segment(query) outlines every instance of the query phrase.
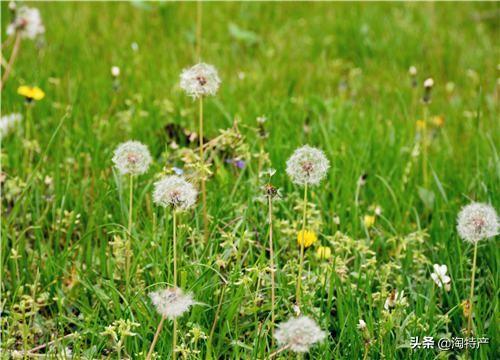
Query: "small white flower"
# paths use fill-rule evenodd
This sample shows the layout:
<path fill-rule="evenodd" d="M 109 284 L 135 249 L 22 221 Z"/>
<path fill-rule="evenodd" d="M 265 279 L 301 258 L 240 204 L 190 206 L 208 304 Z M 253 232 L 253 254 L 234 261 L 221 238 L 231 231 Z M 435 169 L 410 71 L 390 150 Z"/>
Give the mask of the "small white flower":
<path fill-rule="evenodd" d="M 280 346 L 286 347 L 295 352 L 303 353 L 308 352 L 310 347 L 316 343 L 324 340 L 327 336 L 326 332 L 322 331 L 315 321 L 306 316 L 301 316 L 297 318 L 292 318 L 285 322 L 278 325 L 278 329 L 276 330 L 274 335 Z"/>
<path fill-rule="evenodd" d="M 359 321 L 357 327 L 358 329 L 362 330 L 366 329 L 367 325 L 365 321 L 363 319 L 359 319 Z"/>
<path fill-rule="evenodd" d="M 187 94 L 195 99 L 205 96 L 214 95 L 217 93 L 221 81 L 217 71 L 214 66 L 203 63 L 199 63 L 188 69 L 183 70 L 180 76 L 180 86 Z"/>
<path fill-rule="evenodd" d="M 431 78 L 429 78 L 424 81 L 424 87 L 427 88 L 432 88 L 434 85 L 434 80 Z"/>
<path fill-rule="evenodd" d="M 497 214 L 494 208 L 488 204 L 478 203 L 472 203 L 462 208 L 462 209 L 458 215 L 457 220 L 457 230 L 461 238 L 472 243 L 498 235 L 499 221 Z"/>
<path fill-rule="evenodd" d="M 297 149 L 287 161 L 286 166 L 287 164 L 286 172 L 293 182 L 299 185 L 303 185 L 307 184 L 312 185 L 318 185 L 325 176 L 328 170 L 330 165 L 329 161 L 321 150 L 306 145 Z"/>
<path fill-rule="evenodd" d="M 128 141 L 121 144 L 115 150 L 112 160 L 119 172 L 123 174 L 139 175 L 145 173 L 148 169 L 152 161 L 150 153 L 147 146 L 137 141 Z"/>
<path fill-rule="evenodd" d="M 409 74 L 412 76 L 416 76 L 417 74 L 417 68 L 414 66 L 410 66 L 409 70 Z"/>
<path fill-rule="evenodd" d="M 23 118 L 21 114 L 17 113 L 13 113 L 11 114 L 2 116 L 0 119 L 0 138 L 2 138 L 9 134 L 12 131 L 19 125 Z"/>
<path fill-rule="evenodd" d="M 111 75 L 114 77 L 118 77 L 120 74 L 120 68 L 117 66 L 112 66 L 111 69 Z"/>
<path fill-rule="evenodd" d="M 194 300 L 191 294 L 186 294 L 179 288 L 167 288 L 149 294 L 150 298 L 158 313 L 164 317 L 172 320 L 183 315 L 192 306 L 197 304 Z"/>
<path fill-rule="evenodd" d="M 436 283 L 437 286 L 441 288 L 441 287 L 445 286 L 445 289 L 451 281 L 450 277 L 446 275 L 447 271 L 447 265 L 443 265 L 435 264 L 433 265 L 434 271 L 431 275 L 432 280 Z"/>
<path fill-rule="evenodd" d="M 172 175 L 163 178 L 154 184 L 153 199 L 156 204 L 165 207 L 171 206 L 180 210 L 185 210 L 191 207 L 195 204 L 197 196 L 197 191 L 191 183 L 187 181 L 181 176 Z"/>
<path fill-rule="evenodd" d="M 45 29 L 38 9 L 22 6 L 16 12 L 16 16 L 13 22 L 7 26 L 7 34 L 10 35 L 14 34 L 18 30 L 23 38 L 33 39 L 39 35 L 44 33 Z"/>
<path fill-rule="evenodd" d="M 131 45 L 131 49 L 135 52 L 137 52 L 139 50 L 139 46 L 137 42 L 132 42 Z"/>

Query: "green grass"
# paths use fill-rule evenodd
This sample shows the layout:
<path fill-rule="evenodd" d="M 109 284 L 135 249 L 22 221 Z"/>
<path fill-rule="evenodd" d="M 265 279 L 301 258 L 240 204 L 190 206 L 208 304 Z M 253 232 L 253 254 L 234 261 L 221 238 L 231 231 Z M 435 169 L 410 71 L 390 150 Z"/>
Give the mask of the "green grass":
<path fill-rule="evenodd" d="M 272 178 L 284 195 L 274 208 L 277 270 L 277 323 L 292 317 L 298 258 L 296 232 L 301 223 L 301 190 L 287 179 L 284 164 L 295 148 L 307 143 L 324 150 L 332 165 L 327 179 L 310 193 L 311 218 L 320 241 L 306 251 L 303 308 L 329 335 L 328 340 L 314 347 L 305 358 L 356 359 L 364 357 L 363 336 L 356 326 L 361 317 L 367 323 L 371 341 L 368 358 L 431 359 L 465 355 L 465 351 L 409 350 L 411 336 L 458 337 L 466 323 L 460 304 L 469 296 L 472 247 L 458 238 L 454 224 L 459 208 L 474 199 L 499 207 L 498 39 L 498 3 L 347 4 L 311 3 L 204 3 L 202 59 L 218 68 L 223 82 L 218 95 L 205 101 L 206 136 L 211 139 L 237 121 L 242 138 L 236 149 L 230 147 L 214 153 L 213 175 L 207 183 L 211 233 L 209 243 L 203 243 L 201 207 L 180 217 L 180 285 L 202 303 L 179 320 L 179 343 L 191 352 L 188 359 L 263 359 L 277 349 L 270 336 L 270 278 L 268 267 L 266 205 L 254 200 L 261 194 L 256 165 L 261 144 L 277 174 Z M 164 167 L 183 166 L 178 150 L 169 149 L 164 125 L 174 123 L 196 132 L 197 105 L 178 89 L 179 72 L 195 62 L 196 3 L 143 4 L 119 3 L 46 3 L 38 3 L 46 28 L 44 44 L 23 40 L 18 60 L 1 96 L 3 114 L 27 111 L 22 98 L 15 93 L 20 84 L 39 85 L 47 96 L 33 107 L 33 138 L 40 146 L 29 163 L 21 130 L 2 139 L 2 170 L 7 178 L 2 184 L 2 350 L 6 359 L 10 350 L 30 349 L 68 334 L 78 333 L 38 352 L 47 353 L 70 347 L 76 358 L 119 358 L 112 340 L 101 333 L 116 320 L 130 320 L 140 324 L 126 340 L 120 357 L 144 358 L 160 318 L 146 294 L 171 280 L 171 215 L 151 203 L 152 185 Z M 123 238 L 127 220 L 127 181 L 113 172 L 111 158 L 115 146 L 132 138 L 148 144 L 155 161 L 149 172 L 136 180 L 132 265 L 137 273 L 130 288 L 124 288 L 123 273 L 110 244 L 115 235 Z M 499 262 L 497 239 L 479 243 L 474 322 L 477 336 L 490 338 L 490 343 L 468 353 L 473 359 L 493 359 L 498 348 Z M 435 196 L 427 207 L 418 192 L 423 186 L 421 154 L 411 154 L 418 144 L 415 121 L 423 117 L 422 81 L 429 76 L 436 80 L 429 113 L 446 119 L 443 128 L 433 128 L 429 154 L 430 183 L 425 188 Z M 452 281 L 449 293 L 436 287 L 430 277 L 433 263 L 447 264 Z M 168 358 L 171 350 L 171 323 L 167 322 L 156 347 L 158 358 Z M 404 293 L 408 304 L 385 313 L 382 306 L 392 288 Z M 255 134 L 256 117 L 266 115 L 268 138 L 263 141 Z M 224 153 L 245 157 L 247 166 L 241 171 L 223 160 Z M 319 243 L 332 248 L 333 256 L 328 262 L 313 256 Z M 213 339 L 192 340 L 195 326 L 209 336 L 220 303 Z M 369 230 L 363 226 L 363 216 L 372 215 L 377 204 L 383 211 Z M 114 64 L 122 68 L 119 90 L 114 92 L 110 69 Z M 410 87 L 409 65 L 418 67 L 418 89 Z M 365 172 L 369 175 L 355 205 L 357 180 Z M 10 20 L 6 2 L 2 3 L 2 32 Z M 134 41 L 140 48 L 135 53 L 130 46 Z"/>

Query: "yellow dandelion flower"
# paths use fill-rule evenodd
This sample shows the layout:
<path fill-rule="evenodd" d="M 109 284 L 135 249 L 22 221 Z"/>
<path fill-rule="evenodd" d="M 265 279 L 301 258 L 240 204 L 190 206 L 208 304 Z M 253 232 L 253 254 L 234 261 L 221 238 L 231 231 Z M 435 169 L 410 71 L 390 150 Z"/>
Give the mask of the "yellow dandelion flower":
<path fill-rule="evenodd" d="M 302 230 L 298 232 L 297 241 L 299 246 L 304 246 L 304 248 L 308 248 L 309 247 L 317 241 L 317 237 L 316 234 L 312 231 L 306 230 Z"/>
<path fill-rule="evenodd" d="M 425 129 L 426 125 L 424 120 L 417 120 L 416 122 L 416 126 L 418 130 L 421 130 Z"/>
<path fill-rule="evenodd" d="M 28 101 L 34 100 L 38 101 L 44 98 L 45 94 L 40 88 L 35 86 L 35 87 L 23 85 L 18 88 L 17 93 L 20 95 L 25 97 Z"/>
<path fill-rule="evenodd" d="M 370 228 L 374 225 L 375 221 L 375 216 L 371 215 L 365 215 L 364 218 L 364 225 L 367 229 Z"/>
<path fill-rule="evenodd" d="M 439 127 L 440 128 L 444 126 L 445 120 L 443 116 L 435 116 L 432 118 L 432 122 L 435 127 Z"/>
<path fill-rule="evenodd" d="M 331 248 L 326 246 L 319 246 L 316 251 L 316 257 L 319 259 L 325 260 L 330 258 L 331 256 Z"/>

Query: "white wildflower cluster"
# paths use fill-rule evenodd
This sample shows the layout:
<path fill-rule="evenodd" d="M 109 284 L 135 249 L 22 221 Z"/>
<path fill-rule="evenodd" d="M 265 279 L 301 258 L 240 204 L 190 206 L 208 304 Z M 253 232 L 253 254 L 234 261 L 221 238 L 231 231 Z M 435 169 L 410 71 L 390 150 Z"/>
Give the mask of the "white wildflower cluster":
<path fill-rule="evenodd" d="M 322 331 L 314 320 L 306 316 L 301 316 L 297 318 L 292 318 L 285 322 L 280 324 L 274 335 L 280 346 L 286 347 L 295 352 L 302 353 L 308 352 L 311 346 L 318 342 L 322 341 L 327 337 L 326 332 Z"/>
<path fill-rule="evenodd" d="M 299 185 L 318 185 L 325 176 L 330 166 L 329 161 L 321 150 L 305 145 L 295 151 L 287 161 L 287 165 L 286 172 L 293 182 Z"/>
<path fill-rule="evenodd" d="M 145 173 L 148 169 L 152 161 L 150 153 L 147 146 L 137 141 L 128 141 L 121 144 L 115 150 L 112 160 L 119 172 L 124 175 L 124 174 L 139 175 Z"/>
<path fill-rule="evenodd" d="M 196 304 L 191 294 L 184 293 L 180 288 L 175 287 L 173 288 L 168 288 L 156 291 L 149 294 L 150 298 L 158 313 L 164 317 L 172 320 L 183 315 L 192 306 Z"/>
<path fill-rule="evenodd" d="M 481 240 L 493 237 L 498 235 L 499 221 L 498 216 L 494 208 L 488 204 L 478 203 L 472 203 L 462 208 L 462 209 L 458 215 L 457 222 L 457 230 L 461 238 L 468 242 L 475 243 Z"/>
<path fill-rule="evenodd" d="M 8 25 L 6 32 L 7 32 L 7 35 L 12 35 L 18 31 L 23 38 L 33 39 L 45 32 L 45 28 L 42 21 L 39 10 L 35 8 L 25 7 L 27 6 L 23 6 L 16 10 L 16 15 L 14 21 Z"/>
<path fill-rule="evenodd" d="M 0 138 L 2 138 L 9 134 L 12 131 L 19 125 L 23 118 L 21 114 L 17 113 L 13 113 L 11 114 L 2 116 L 0 119 Z"/>
<path fill-rule="evenodd" d="M 197 196 L 197 191 L 192 184 L 184 179 L 184 177 L 175 175 L 171 175 L 163 178 L 154 184 L 153 199 L 157 205 L 165 207 L 171 206 L 179 210 L 187 210 L 195 204 Z"/>
<path fill-rule="evenodd" d="M 432 280 L 434 281 L 439 288 L 443 288 L 444 287 L 446 291 L 450 291 L 451 287 L 451 279 L 447 274 L 447 265 L 443 265 L 435 264 L 433 265 L 434 271 L 431 275 Z"/>
<path fill-rule="evenodd" d="M 188 95 L 195 99 L 202 97 L 216 94 L 219 88 L 221 81 L 215 67 L 211 65 L 203 63 L 199 63 L 190 68 L 183 70 L 180 76 L 180 86 L 186 93 Z"/>

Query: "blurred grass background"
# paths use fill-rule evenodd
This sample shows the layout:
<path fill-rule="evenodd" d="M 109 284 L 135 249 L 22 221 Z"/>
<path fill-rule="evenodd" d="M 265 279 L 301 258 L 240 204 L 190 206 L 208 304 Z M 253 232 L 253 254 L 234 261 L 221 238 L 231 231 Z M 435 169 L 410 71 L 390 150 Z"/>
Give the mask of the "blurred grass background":
<path fill-rule="evenodd" d="M 379 273 L 384 264 L 395 264 L 391 288 L 404 289 L 410 300 L 404 316 L 414 315 L 432 328 L 398 332 L 393 323 L 383 338 L 370 350 L 370 358 L 408 358 L 409 335 L 459 334 L 462 324 L 461 309 L 455 309 L 447 326 L 433 326 L 436 314 L 444 314 L 467 297 L 470 272 L 470 248 L 458 239 L 455 230 L 456 212 L 471 199 L 492 203 L 498 209 L 499 160 L 498 81 L 498 3 L 250 3 L 203 3 L 203 60 L 216 66 L 223 81 L 219 94 L 206 102 L 206 136 L 213 137 L 237 120 L 252 152 L 258 151 L 259 142 L 252 130 L 258 116 L 266 116 L 269 136 L 264 146 L 277 173 L 275 180 L 287 196 L 275 212 L 278 219 L 298 220 L 301 215 L 292 208 L 298 191 L 284 175 L 285 161 L 296 147 L 306 143 L 323 148 L 333 165 L 327 181 L 313 192 L 312 199 L 322 214 L 321 242 L 327 245 L 337 230 L 365 242 L 376 255 L 376 264 L 363 276 L 365 256 L 358 252 L 349 267 L 349 281 L 343 283 L 335 274 L 334 264 L 324 270 L 311 254 L 308 259 L 312 275 L 326 275 L 331 288 L 311 294 L 310 303 L 318 311 L 320 322 L 333 336 L 312 352 L 312 358 L 360 358 L 364 348 L 355 324 L 364 317 L 374 334 L 378 333 L 383 310 L 371 302 L 371 292 L 381 291 Z M 81 332 L 81 337 L 69 343 L 76 355 L 116 357 L 100 332 L 115 319 L 130 318 L 142 324 L 125 344 L 132 357 L 147 349 L 158 319 L 142 289 L 131 299 L 123 297 L 113 279 L 114 266 L 108 243 L 124 221 L 127 206 L 120 202 L 111 167 L 112 152 L 119 142 L 134 138 L 147 144 L 158 161 L 166 145 L 164 126 L 173 122 L 195 131 L 196 105 L 178 89 L 180 70 L 195 63 L 196 3 L 44 3 L 31 3 L 40 9 L 46 28 L 44 42 L 24 41 L 13 73 L 2 93 L 2 114 L 25 111 L 24 101 L 15 92 L 20 84 L 39 85 L 47 96 L 35 106 L 33 114 L 40 149 L 34 165 L 46 148 L 47 155 L 27 193 L 19 216 L 9 218 L 9 204 L 4 204 L 2 232 L 3 307 L 8 310 L 2 334 L 7 348 L 17 348 L 19 337 L 10 311 L 34 283 L 52 299 L 33 319 L 43 330 L 33 338 L 32 347 L 49 339 L 51 333 Z M 271 338 L 257 336 L 270 299 L 251 315 L 238 313 L 249 300 L 243 285 L 234 285 L 254 263 L 264 267 L 267 261 L 258 241 L 266 242 L 265 207 L 256 204 L 255 172 L 250 161 L 244 173 L 220 170 L 209 183 L 209 211 L 214 216 L 212 241 L 208 249 L 186 236 L 185 284 L 205 306 L 197 308 L 181 322 L 199 324 L 208 335 L 214 318 L 221 281 L 215 271 L 218 254 L 226 250 L 220 228 L 233 221 L 240 225 L 233 228 L 237 260 L 221 271 L 234 283 L 228 288 L 212 347 L 199 345 L 200 354 L 191 354 L 192 359 L 210 354 L 215 358 L 265 358 Z M 162 212 L 151 208 L 149 198 L 154 175 L 165 165 L 157 161 L 152 171 L 139 179 L 136 195 L 137 264 L 146 287 L 165 280 L 162 267 L 168 254 L 143 252 L 153 243 L 166 248 Z M 479 245 L 476 327 L 493 342 L 472 355 L 477 358 L 492 358 L 498 343 L 498 253 L 495 240 Z M 431 190 L 435 198 L 430 208 L 422 202 L 420 160 L 412 155 L 416 137 L 415 122 L 422 117 L 422 81 L 429 76 L 436 80 L 429 114 L 445 118 L 430 147 Z M 416 274 L 411 251 L 404 261 L 394 259 L 389 240 L 420 230 L 427 230 L 422 250 L 426 258 Z M 21 137 L 12 136 L 2 140 L 2 168 L 8 177 L 26 181 Z M 454 285 L 451 293 L 437 296 L 428 275 L 432 263 L 447 264 Z M 297 253 L 294 238 L 277 233 L 280 265 L 292 264 Z M 280 274 L 280 321 L 291 315 L 293 285 L 287 286 L 287 274 Z M 361 219 L 376 204 L 384 210 L 375 232 L 367 232 Z M 61 218 L 58 209 L 80 214 L 80 223 L 62 232 L 53 228 Z M 357 181 L 362 173 L 368 173 L 359 208 L 353 207 Z M 168 355 L 170 338 L 166 329 L 157 347 L 159 354 Z M 114 91 L 110 68 L 114 65 L 121 67 L 119 91 Z M 418 70 L 419 89 L 411 89 L 408 68 L 413 64 Z M 46 202 L 45 176 L 53 178 L 53 197 Z M 10 20 L 6 3 L 2 2 L 2 32 Z M 421 351 L 412 355 L 424 359 L 436 358 L 438 351 Z M 46 147 L 64 114 L 68 113 L 50 148 Z M 412 161 L 408 182 L 403 182 L 405 170 Z M 11 249 L 21 249 L 16 265 Z M 337 225 L 332 219 L 338 215 L 342 221 Z M 415 275 L 427 280 L 417 283 Z M 255 291 L 256 274 L 251 275 Z"/>

